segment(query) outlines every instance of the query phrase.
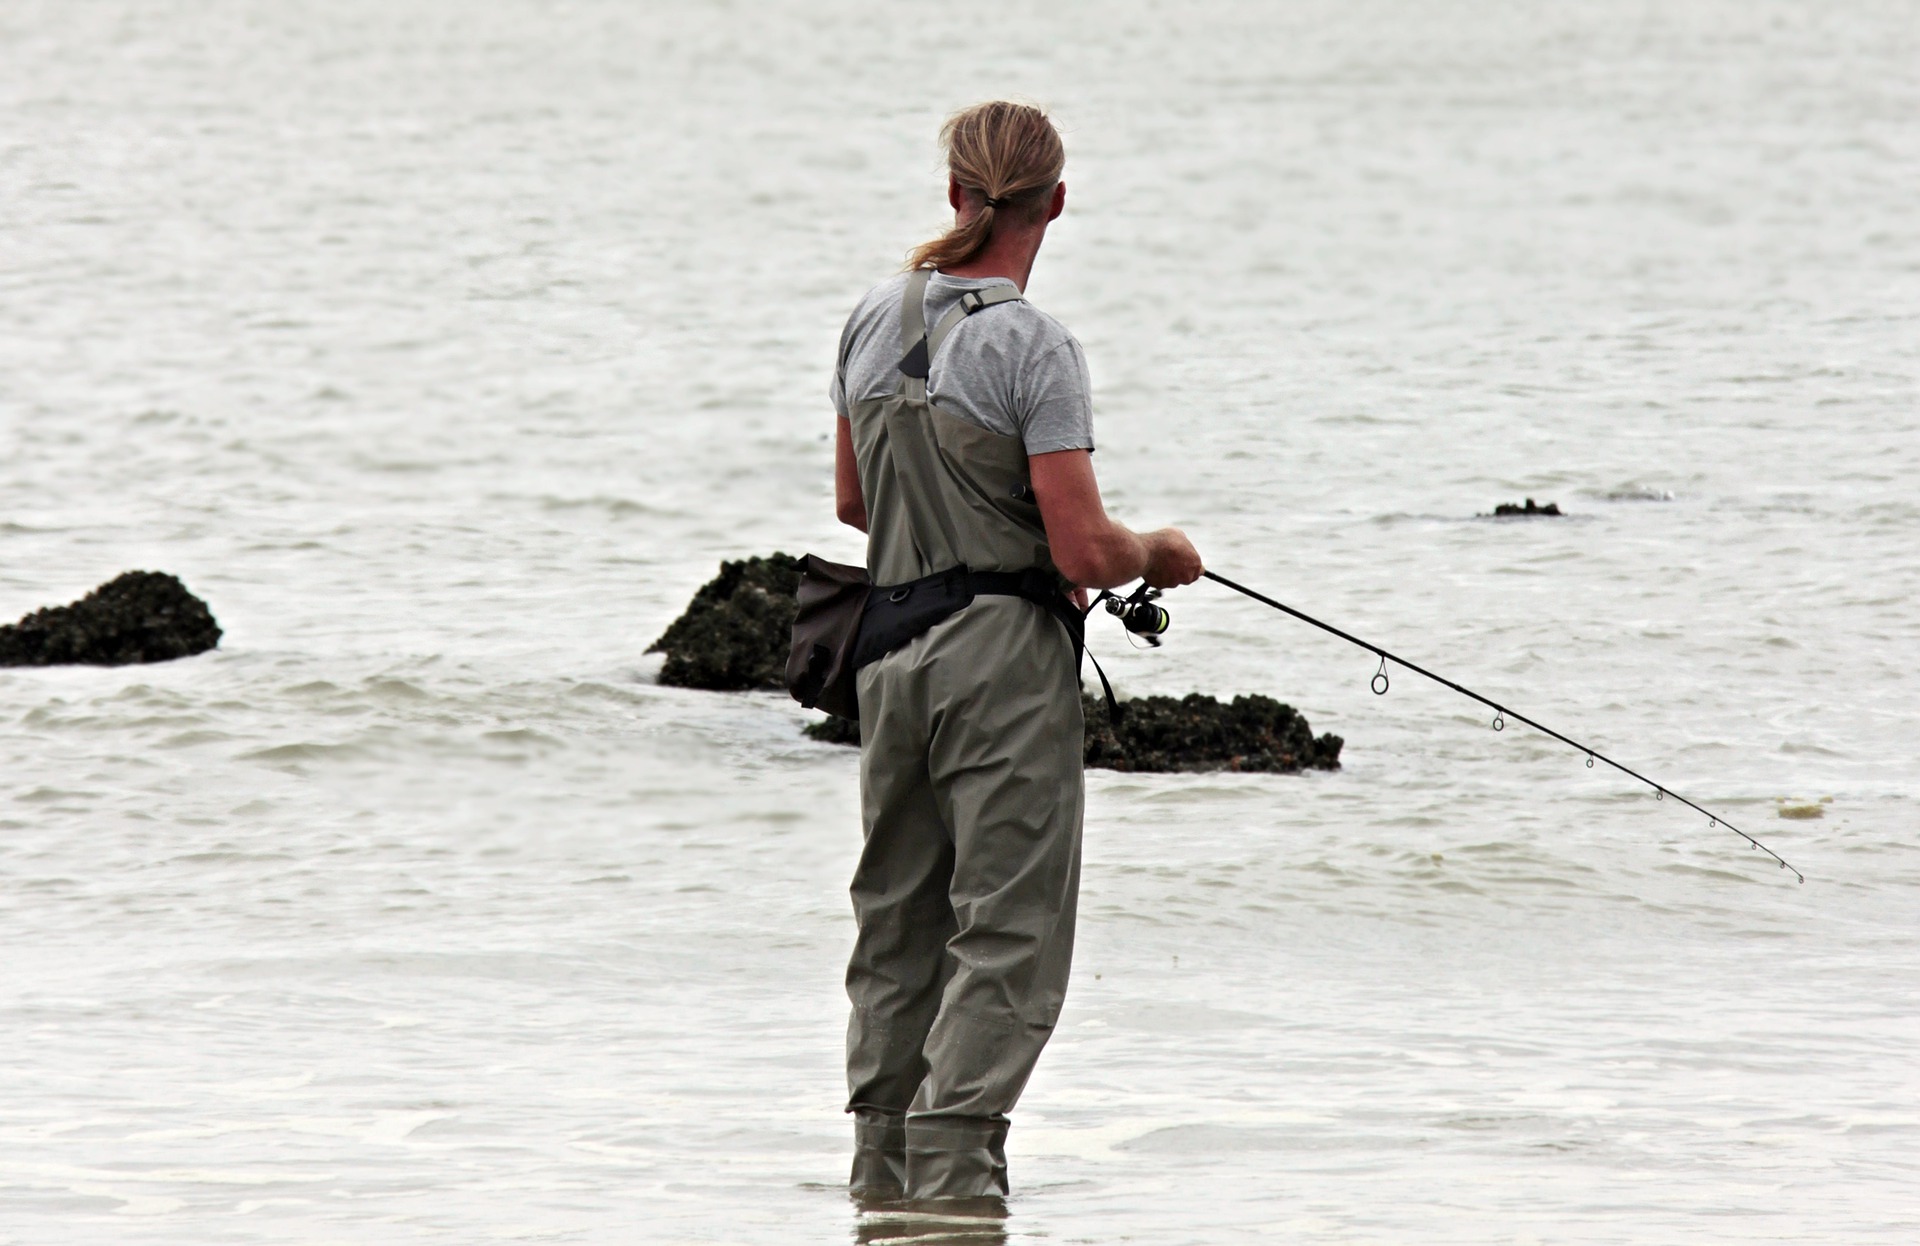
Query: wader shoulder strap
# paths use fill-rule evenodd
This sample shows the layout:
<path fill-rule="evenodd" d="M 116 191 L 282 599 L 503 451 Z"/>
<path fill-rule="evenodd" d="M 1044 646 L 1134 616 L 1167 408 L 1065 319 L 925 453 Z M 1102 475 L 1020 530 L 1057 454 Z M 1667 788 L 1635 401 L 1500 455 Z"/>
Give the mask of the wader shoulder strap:
<path fill-rule="evenodd" d="M 927 340 L 924 301 L 932 270 L 916 269 L 910 274 L 905 287 L 901 311 L 901 360 L 898 366 L 901 373 L 910 380 L 924 381 L 928 375 L 930 358 Z"/>
<path fill-rule="evenodd" d="M 918 270 L 909 277 L 902 309 L 902 346 L 904 354 L 898 366 L 901 373 L 909 379 L 924 382 L 930 374 L 931 361 L 954 328 L 967 317 L 983 309 L 1024 298 L 1018 288 L 1009 284 L 993 286 L 983 290 L 964 292 L 957 305 L 947 312 L 928 334 L 925 330 L 924 295 L 929 275 L 927 270 Z"/>
<path fill-rule="evenodd" d="M 983 290 L 966 292 L 955 307 L 949 310 L 934 327 L 928 339 L 929 360 L 937 355 L 946 338 L 961 321 L 974 313 L 1002 303 L 1021 300 L 1023 296 L 1016 286 L 1009 285 L 996 285 Z"/>
<path fill-rule="evenodd" d="M 901 311 L 901 348 L 904 353 L 926 336 L 924 299 L 931 275 L 931 269 L 917 269 L 908 275 Z"/>

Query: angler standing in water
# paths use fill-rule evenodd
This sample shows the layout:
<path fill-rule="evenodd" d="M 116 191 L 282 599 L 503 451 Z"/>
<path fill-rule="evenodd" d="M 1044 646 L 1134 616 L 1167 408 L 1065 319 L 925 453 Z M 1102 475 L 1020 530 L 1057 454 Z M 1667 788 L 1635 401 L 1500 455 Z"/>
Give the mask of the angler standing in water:
<path fill-rule="evenodd" d="M 857 652 L 864 846 L 851 889 L 859 933 L 847 974 L 849 1111 L 856 1117 L 852 1189 L 871 1196 L 940 1199 L 1005 1195 L 1008 1117 L 1057 1021 L 1067 985 L 1076 911 L 1083 802 L 1080 628 L 1086 590 L 1142 579 L 1159 588 L 1189 584 L 1203 572 L 1199 554 L 1176 528 L 1137 534 L 1106 517 L 1093 471 L 1090 382 L 1080 346 L 1060 324 L 1022 298 L 1038 250 L 1065 203 L 1063 143 L 1048 117 L 1034 107 L 992 101 L 955 114 L 943 128 L 954 228 L 912 252 L 908 270 L 869 291 L 845 325 L 831 394 L 837 413 L 837 516 L 866 533 L 872 590 Z"/>

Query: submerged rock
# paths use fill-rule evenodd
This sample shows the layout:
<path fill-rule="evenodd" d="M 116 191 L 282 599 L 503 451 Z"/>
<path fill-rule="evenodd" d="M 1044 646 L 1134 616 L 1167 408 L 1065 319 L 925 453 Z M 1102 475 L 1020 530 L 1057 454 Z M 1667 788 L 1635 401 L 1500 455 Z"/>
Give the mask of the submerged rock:
<path fill-rule="evenodd" d="M 189 592 L 179 579 L 167 573 L 135 571 L 120 575 L 70 605 L 45 608 L 26 615 L 17 623 L 0 627 L 0 666 L 36 666 L 79 664 L 112 666 L 166 661 L 215 649 L 222 633 L 205 602 Z"/>
<path fill-rule="evenodd" d="M 1602 500 L 1613 502 L 1669 502 L 1676 499 L 1673 491 L 1640 484 L 1634 483 L 1621 486 L 1601 494 Z"/>
<path fill-rule="evenodd" d="M 722 562 L 719 575 L 698 590 L 687 608 L 646 651 L 667 654 L 660 676 L 662 684 L 709 690 L 783 689 L 801 565 L 799 559 L 777 552 L 768 556 Z"/>
<path fill-rule="evenodd" d="M 1304 717 L 1287 705 L 1262 695 L 1236 696 L 1230 704 L 1196 692 L 1183 698 L 1153 696 L 1127 701 L 1119 724 L 1110 723 L 1104 700 L 1083 697 L 1086 721 L 1084 756 L 1087 767 L 1134 772 L 1187 772 L 1229 770 L 1248 772 L 1291 773 L 1309 769 L 1337 770 L 1343 739 L 1332 734 L 1313 736 Z M 859 745 L 858 724 L 831 716 L 802 730 L 808 737 L 830 743 Z"/>
<path fill-rule="evenodd" d="M 1525 499 L 1524 504 L 1503 503 L 1497 504 L 1493 513 L 1495 517 L 1529 516 L 1538 517 L 1557 517 L 1563 514 L 1556 503 L 1550 502 L 1540 506 L 1530 497 Z"/>

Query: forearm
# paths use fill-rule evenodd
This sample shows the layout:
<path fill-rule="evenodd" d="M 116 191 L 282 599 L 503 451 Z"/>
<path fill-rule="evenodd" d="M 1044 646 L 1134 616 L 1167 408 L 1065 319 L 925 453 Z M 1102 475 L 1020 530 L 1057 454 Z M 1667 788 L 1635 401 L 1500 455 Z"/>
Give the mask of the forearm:
<path fill-rule="evenodd" d="M 1158 589 L 1191 583 L 1203 571 L 1199 556 L 1183 533 L 1171 527 L 1140 534 L 1106 517 L 1087 450 L 1071 450 L 1028 456 L 1032 485 L 1044 524 L 1054 565 L 1063 576 L 1082 588 L 1113 588 L 1139 578 Z"/>
<path fill-rule="evenodd" d="M 1118 523 L 1102 517 L 1100 525 L 1066 548 L 1054 550 L 1061 574 L 1079 586 L 1091 589 L 1113 588 L 1142 577 L 1150 558 L 1148 538 Z"/>

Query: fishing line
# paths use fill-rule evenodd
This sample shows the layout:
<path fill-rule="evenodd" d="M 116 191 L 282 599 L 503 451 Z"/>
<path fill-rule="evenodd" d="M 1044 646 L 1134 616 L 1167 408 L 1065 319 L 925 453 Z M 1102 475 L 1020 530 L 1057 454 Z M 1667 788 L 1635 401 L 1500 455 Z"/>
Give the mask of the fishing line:
<path fill-rule="evenodd" d="M 1390 684 L 1386 668 L 1390 661 L 1495 710 L 1493 730 L 1504 730 L 1508 718 L 1525 724 L 1585 754 L 1587 768 L 1593 768 L 1597 759 L 1654 790 L 1657 800 L 1670 796 L 1710 819 L 1710 828 L 1723 826 L 1744 838 L 1753 848 L 1764 852 L 1804 884 L 1805 876 L 1774 851 L 1720 815 L 1714 813 L 1593 748 L 1545 726 L 1482 695 L 1343 630 L 1326 623 L 1270 597 L 1210 571 L 1202 571 L 1203 577 L 1367 650 L 1378 656 L 1381 664 L 1369 684 L 1376 695 L 1385 695 Z"/>

